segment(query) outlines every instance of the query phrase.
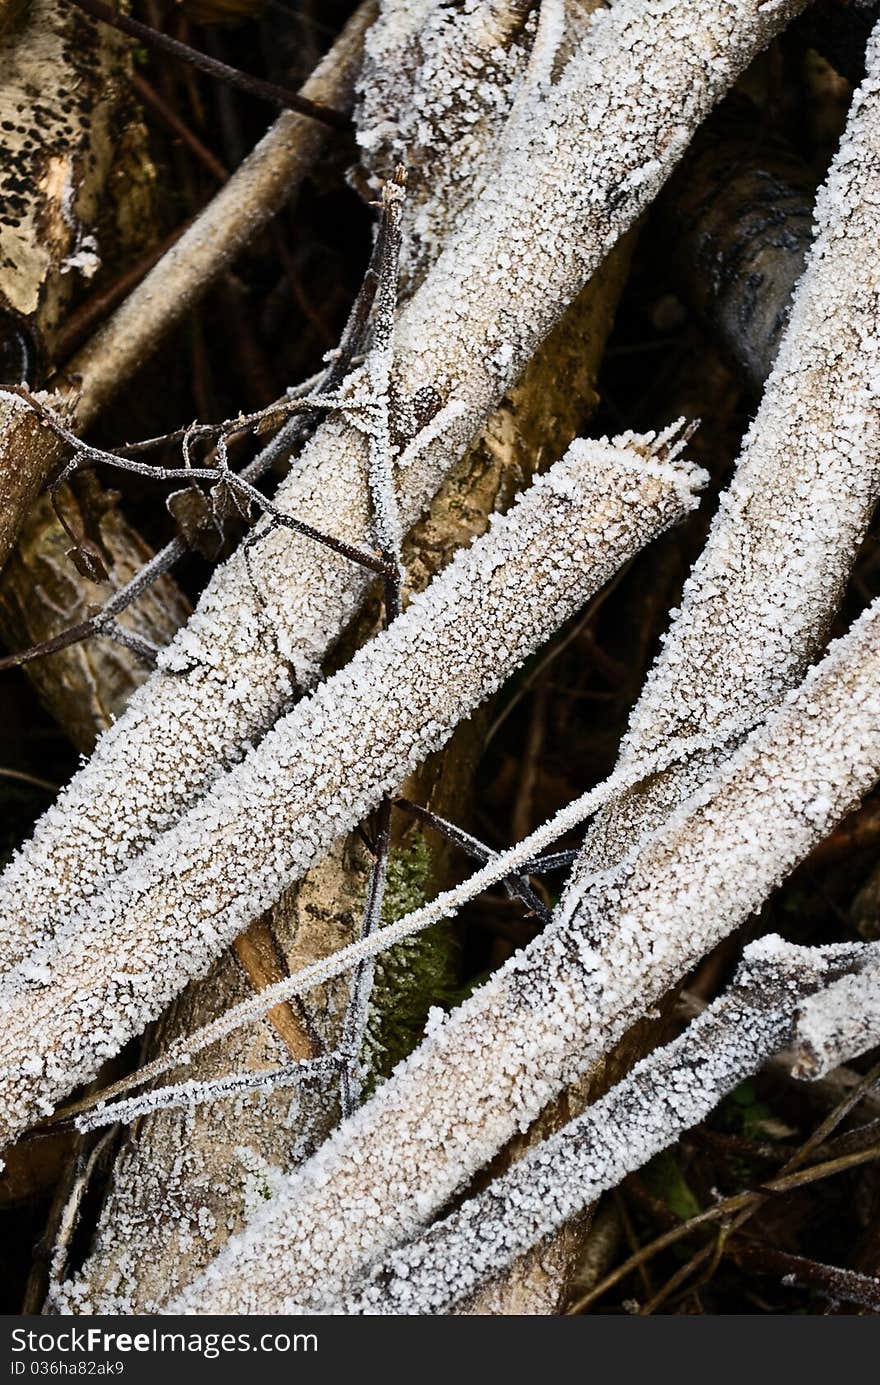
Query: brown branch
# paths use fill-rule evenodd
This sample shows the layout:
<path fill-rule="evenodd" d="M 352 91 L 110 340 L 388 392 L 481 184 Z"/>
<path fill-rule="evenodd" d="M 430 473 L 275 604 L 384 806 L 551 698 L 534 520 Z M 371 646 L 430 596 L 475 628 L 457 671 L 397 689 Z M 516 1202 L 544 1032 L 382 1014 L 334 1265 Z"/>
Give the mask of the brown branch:
<path fill-rule="evenodd" d="M 149 107 L 164 124 L 185 143 L 195 157 L 219 183 L 224 184 L 228 180 L 229 170 L 190 128 L 145 78 L 135 70 L 131 75 L 131 83 L 143 104 Z M 78 0 L 71 0 L 72 4 Z"/>
<path fill-rule="evenodd" d="M 838 1105 L 785 1166 L 779 1175 L 763 1184 L 761 1190 L 744 1191 L 721 1200 L 712 1207 L 656 1238 L 615 1268 L 569 1309 L 570 1314 L 580 1314 L 640 1265 L 705 1225 L 735 1217 L 730 1230 L 736 1230 L 773 1194 L 785 1193 L 877 1159 L 880 1155 L 879 1145 L 826 1160 L 804 1169 L 803 1165 L 854 1107 L 880 1080 L 880 1064 L 877 1064 Z M 711 1246 L 688 1263 L 690 1269 L 696 1268 L 711 1252 Z M 660 1300 L 658 1296 L 642 1310 L 653 1309 Z"/>
<path fill-rule="evenodd" d="M 115 11 L 100 0 L 67 0 L 92 17 L 117 29 L 151 48 L 185 62 L 211 76 L 236 87 L 253 96 L 287 108 L 335 129 L 348 130 L 351 121 L 345 114 L 322 103 L 311 99 L 292 89 L 242 72 L 154 28 Z"/>
<path fill-rule="evenodd" d="M 145 276 L 117 311 L 50 381 L 55 409 L 64 408 L 75 431 L 83 432 L 234 259 L 289 199 L 321 152 L 328 132 L 325 126 L 295 111 L 285 111 L 209 204 Z M 9 554 L 25 516 L 48 475 L 63 455 L 54 439 L 37 423 L 0 404 L 0 566 Z M 301 90 L 308 100 L 350 103 L 364 35 L 375 15 L 375 0 L 365 0 Z"/>

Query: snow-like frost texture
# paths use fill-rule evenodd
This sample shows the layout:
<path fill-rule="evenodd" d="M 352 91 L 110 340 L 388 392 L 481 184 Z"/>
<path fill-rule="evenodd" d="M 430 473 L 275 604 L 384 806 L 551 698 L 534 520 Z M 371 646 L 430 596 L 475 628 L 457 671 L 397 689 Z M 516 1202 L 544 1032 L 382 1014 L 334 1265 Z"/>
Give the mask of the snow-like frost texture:
<path fill-rule="evenodd" d="M 740 72 L 805 1 L 789 0 L 769 11 L 757 0 L 621 0 L 593 16 L 582 41 L 553 86 L 540 85 L 516 109 L 500 166 L 462 218 L 420 288 L 397 320 L 394 376 L 402 407 L 413 410 L 426 393 L 457 408 L 450 426 L 396 476 L 401 525 L 410 528 L 529 357 L 620 236 L 656 194 L 696 127 Z M 0 962 L 11 967 L 48 936 L 184 813 L 289 707 L 298 690 L 314 681 L 321 661 L 364 597 L 369 576 L 332 552 L 286 531 L 276 531 L 250 553 L 251 577 L 240 552 L 215 574 L 190 621 L 161 658 L 159 669 L 40 823 L 0 881 Z M 366 544 L 371 532 L 366 441 L 343 417 L 333 417 L 319 430 L 296 469 L 278 488 L 278 507 L 336 537 Z"/>
<path fill-rule="evenodd" d="M 493 149 L 526 69 L 535 16 L 523 17 L 523 6 L 503 0 L 469 0 L 453 7 L 436 0 L 383 0 L 378 18 L 367 35 L 355 127 L 363 161 L 375 192 L 400 163 L 411 172 L 404 218 L 403 277 L 408 286 L 418 281 L 436 258 L 455 217 L 479 193 L 491 168 Z"/>
<path fill-rule="evenodd" d="M 794 1046 L 796 1061 L 793 1070 L 796 1076 L 814 1079 L 824 1076 L 835 1067 L 848 1062 L 880 1044 L 880 963 L 875 961 L 857 974 L 842 979 L 834 986 L 805 1002 L 798 1017 Z"/>
<path fill-rule="evenodd" d="M 819 1006 L 836 990 L 833 981 L 844 967 L 857 964 L 874 950 L 864 945 L 811 949 L 795 947 L 771 936 L 747 947 L 733 986 L 710 1006 L 678 1039 L 649 1055 L 586 1112 L 518 1161 L 513 1168 L 417 1239 L 396 1251 L 370 1272 L 366 1287 L 345 1303 L 331 1305 L 333 1312 L 345 1314 L 436 1314 L 449 1312 L 461 1301 L 566 1222 L 704 1118 L 728 1092 L 788 1042 L 797 1005 Z"/>
<path fill-rule="evenodd" d="M 317 1309 L 346 1295 L 369 1264 L 410 1238 L 519 1130 L 524 1130 L 560 1089 L 588 1071 L 701 956 L 752 913 L 787 873 L 852 807 L 880 774 L 880 607 L 878 601 L 712 779 L 616 869 L 583 889 L 575 916 L 560 908 L 551 926 L 438 1026 L 375 1094 L 225 1249 L 169 1310 L 181 1312 L 288 1312 Z"/>
<path fill-rule="evenodd" d="M 67 923 L 43 955 L 33 954 L 3 981 L 5 1024 L 0 1041 L 1 1134 L 4 1142 L 40 1114 L 139 1031 L 251 921 L 357 823 L 428 754 L 443 745 L 456 726 L 635 552 L 694 506 L 705 474 L 684 461 L 653 460 L 652 447 L 667 457 L 676 448 L 669 433 L 614 442 L 579 441 L 439 576 L 390 627 L 357 653 L 348 665 L 299 704 L 185 816 Z"/>
<path fill-rule="evenodd" d="M 706 545 L 692 572 L 658 658 L 647 679 L 621 748 L 621 763 L 639 759 L 671 738 L 728 722 L 738 709 L 765 714 L 798 680 L 824 640 L 880 492 L 880 170 L 880 33 L 874 32 L 867 53 L 868 76 L 854 96 L 846 131 L 815 207 L 815 241 L 793 301 L 789 322 L 759 409 L 745 439 L 733 481 L 721 500 Z M 579 877 L 620 858 L 644 828 L 689 793 L 724 756 L 721 746 L 614 805 L 592 829 L 569 887 L 576 892 Z"/>

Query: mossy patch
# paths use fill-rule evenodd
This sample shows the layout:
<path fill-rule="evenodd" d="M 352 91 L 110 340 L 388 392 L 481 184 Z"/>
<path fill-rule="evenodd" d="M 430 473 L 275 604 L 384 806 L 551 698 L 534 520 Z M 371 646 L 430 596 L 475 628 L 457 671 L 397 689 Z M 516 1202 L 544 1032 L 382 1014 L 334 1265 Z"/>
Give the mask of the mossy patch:
<path fill-rule="evenodd" d="M 440 923 L 392 947 L 377 961 L 374 986 L 364 1044 L 363 1060 L 371 1075 L 369 1086 L 384 1079 L 420 1040 L 429 1008 L 452 1004 L 458 977 L 458 944 L 451 924 Z M 433 864 L 430 849 L 423 833 L 415 831 L 404 844 L 391 850 L 381 919 L 387 925 L 425 903 L 432 895 Z"/>
<path fill-rule="evenodd" d="M 667 1149 L 656 1156 L 646 1165 L 642 1173 L 643 1180 L 650 1193 L 662 1202 L 682 1221 L 686 1221 L 695 1216 L 702 1210 L 699 1203 L 686 1180 L 676 1157 L 672 1150 Z"/>

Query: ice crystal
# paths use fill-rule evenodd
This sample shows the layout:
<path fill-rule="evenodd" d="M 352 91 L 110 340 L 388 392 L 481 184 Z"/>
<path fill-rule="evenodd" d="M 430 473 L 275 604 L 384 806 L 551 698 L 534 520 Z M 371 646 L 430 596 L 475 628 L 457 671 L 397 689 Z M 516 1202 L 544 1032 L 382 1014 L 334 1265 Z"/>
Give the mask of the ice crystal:
<path fill-rule="evenodd" d="M 824 639 L 880 492 L 880 149 L 880 29 L 868 45 L 866 80 L 854 96 L 846 131 L 815 208 L 816 235 L 805 272 L 795 292 L 788 326 L 757 414 L 746 436 L 733 481 L 722 498 L 707 543 L 686 585 L 682 600 L 634 711 L 621 750 L 621 760 L 636 759 L 673 736 L 709 728 L 744 708 L 763 715 L 797 682 Z M 724 754 L 719 747 L 614 806 L 594 828 L 572 880 L 622 855 L 647 825 L 692 790 Z"/>
<path fill-rule="evenodd" d="M 647 0 L 619 0 L 593 16 L 579 45 L 550 88 L 540 83 L 518 112 L 500 165 L 461 220 L 396 326 L 395 369 L 398 397 L 415 421 L 427 396 L 454 408 L 447 431 L 430 442 L 396 477 L 402 527 L 411 525 L 535 349 L 620 235 L 651 200 L 683 151 L 691 132 L 742 69 L 805 0 L 769 6 L 759 0 L 690 0 L 684 5 Z M 0 959 L 11 966 L 86 902 L 199 799 L 289 707 L 298 690 L 314 681 L 319 664 L 365 595 L 369 577 L 337 555 L 287 531 L 277 530 L 245 558 L 240 552 L 213 576 L 192 618 L 160 660 L 160 668 L 47 814 L 0 883 Z M 366 442 L 343 416 L 334 416 L 320 429 L 295 470 L 278 489 L 279 508 L 337 537 L 364 544 L 371 531 Z"/>
<path fill-rule="evenodd" d="M 354 826 L 430 752 L 444 743 L 456 725 L 635 551 L 695 505 L 703 474 L 685 462 L 669 458 L 671 438 L 626 438 L 615 443 L 579 441 L 467 550 L 463 551 L 387 630 L 358 652 L 346 667 L 302 701 L 182 819 L 67 923 L 44 956 L 33 954 L 4 981 L 5 1030 L 0 1041 L 4 1139 L 53 1106 L 54 1101 L 145 1025 L 191 979 L 203 974 L 219 950 Z M 666 461 L 651 457 L 652 446 L 663 447 Z"/>
<path fill-rule="evenodd" d="M 822 1077 L 835 1067 L 847 1062 L 880 1044 L 880 962 L 876 958 L 877 949 L 873 947 L 874 960 L 857 973 L 842 979 L 826 991 L 805 1001 L 798 1017 L 794 1047 L 796 1055 L 795 1076 L 814 1078 Z"/>
<path fill-rule="evenodd" d="M 345 1303 L 331 1305 L 335 1313 L 447 1314 L 462 1299 L 510 1265 L 515 1257 L 538 1243 L 709 1114 L 723 1097 L 790 1039 L 797 1005 L 820 1006 L 847 980 L 834 981 L 845 967 L 859 964 L 870 947 L 799 948 L 769 936 L 748 946 L 733 985 L 675 1040 L 644 1059 L 605 1096 L 515 1164 L 513 1168 L 413 1242 L 395 1251 L 371 1271 L 366 1287 Z"/>
<path fill-rule="evenodd" d="M 724 766 L 613 871 L 582 888 L 575 910 L 560 908 L 553 925 L 495 975 L 465 1004 L 434 1026 L 418 1050 L 282 1189 L 173 1305 L 177 1312 L 291 1311 L 318 1307 L 345 1294 L 369 1262 L 408 1239 L 519 1129 L 525 1129 L 553 1095 L 600 1060 L 636 1019 L 715 943 L 748 917 L 799 859 L 851 808 L 880 774 L 880 607 L 878 601 Z"/>

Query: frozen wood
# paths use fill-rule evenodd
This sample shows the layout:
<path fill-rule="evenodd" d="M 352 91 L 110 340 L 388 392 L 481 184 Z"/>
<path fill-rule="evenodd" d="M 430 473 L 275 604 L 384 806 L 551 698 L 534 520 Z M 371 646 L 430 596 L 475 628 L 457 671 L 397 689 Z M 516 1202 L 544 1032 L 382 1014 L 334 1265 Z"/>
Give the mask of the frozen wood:
<path fill-rule="evenodd" d="M 527 1154 L 515 1167 L 412 1242 L 395 1251 L 369 1273 L 367 1285 L 332 1310 L 344 1314 L 445 1314 L 486 1280 L 507 1268 L 515 1257 L 541 1241 L 710 1114 L 724 1096 L 753 1073 L 791 1038 L 797 1007 L 823 1006 L 837 989 L 863 977 L 864 972 L 837 981 L 843 971 L 864 964 L 871 949 L 863 945 L 807 949 L 770 936 L 748 946 L 732 986 L 675 1040 L 639 1062 L 635 1069 L 580 1116 Z"/>
<path fill-rule="evenodd" d="M 584 39 L 554 85 L 541 84 L 519 109 L 503 165 L 466 215 L 399 320 L 396 336 L 396 388 L 412 435 L 443 406 L 456 405 L 456 420 L 397 475 L 402 525 L 411 526 L 507 387 L 618 237 L 656 193 L 696 125 L 746 64 L 801 5 L 799 0 L 768 6 L 753 0 L 689 0 L 686 14 L 643 0 L 619 0 L 612 9 L 594 14 Z M 336 556 L 288 534 L 275 533 L 250 557 L 256 588 L 240 553 L 214 576 L 188 626 L 162 658 L 157 676 L 142 690 L 5 874 L 0 889 L 3 957 L 9 965 L 177 818 L 288 706 L 297 688 L 313 681 L 321 661 L 362 600 L 369 580 Z M 278 493 L 279 507 L 329 533 L 360 542 L 371 534 L 364 439 L 340 417 L 323 427 Z"/>
<path fill-rule="evenodd" d="M 338 1119 L 337 1107 L 307 1087 L 300 1096 L 294 1122 L 287 1119 L 293 1097 L 288 1093 L 251 1103 L 209 1103 L 142 1119 L 130 1133 L 117 1160 L 89 1259 L 73 1280 L 54 1289 L 52 1303 L 70 1312 L 112 1311 L 123 1300 L 137 1312 L 153 1311 L 161 1300 L 191 1279 L 241 1226 L 252 1205 L 255 1166 L 267 1169 L 268 1187 L 322 1142 Z M 624 247 L 614 252 L 552 333 L 404 546 L 408 586 L 421 591 L 458 549 L 484 531 L 493 510 L 505 508 L 547 453 L 562 452 L 595 400 L 595 375 L 629 259 Z M 352 840 L 335 845 L 329 856 L 292 887 L 273 909 L 268 924 L 291 974 L 353 940 L 361 910 L 365 876 L 362 850 Z M 460 819 L 484 731 L 479 717 L 459 727 L 420 792 L 409 786 L 406 792 L 442 815 Z M 148 1055 L 158 1054 L 246 996 L 236 968 L 221 960 L 203 982 L 191 985 L 174 1005 Z M 257 1045 L 262 1026 L 248 1036 L 235 1032 L 168 1077 L 204 1080 L 252 1066 L 277 1066 L 282 1053 Z M 297 999 L 330 1048 L 336 1043 L 344 998 L 336 981 Z M 424 963 L 418 951 L 378 958 L 378 999 L 400 1009 L 400 960 L 418 974 Z M 446 854 L 432 849 L 424 898 L 449 882 Z M 413 907 L 414 879 L 407 890 L 391 885 L 391 919 Z M 505 1289 L 520 1305 L 527 1292 L 534 1297 L 532 1265 Z M 374 1011 L 372 1044 L 382 1036 L 382 1008 Z M 259 1153 L 240 1157 L 242 1147 Z"/>
<path fill-rule="evenodd" d="M 792 1070 L 795 1076 L 813 1079 L 824 1077 L 832 1070 L 880 1044 L 880 962 L 875 962 L 849 977 L 843 978 L 826 992 L 805 1000 L 798 1015 L 793 1047 L 795 1060 Z"/>
<path fill-rule="evenodd" d="M 339 1119 L 336 1070 L 319 1082 L 208 1103 L 197 1102 L 140 1119 L 126 1134 L 99 1217 L 88 1259 L 75 1276 L 53 1287 L 49 1303 L 55 1311 L 85 1313 L 122 1311 L 149 1313 L 202 1269 L 282 1178 L 318 1148 Z M 337 847 L 284 896 L 261 927 L 282 967 L 294 972 L 355 937 L 363 906 L 367 864 L 350 843 Z M 306 1043 L 297 1049 L 281 1043 L 277 1029 L 267 1022 L 238 1032 L 172 1073 L 172 1078 L 202 1084 L 233 1072 L 260 1073 L 337 1046 L 349 987 L 337 982 L 317 989 L 290 1008 Z M 255 983 L 252 971 L 246 976 L 230 950 L 216 963 L 204 980 L 191 984 L 165 1015 L 149 1051 L 160 1052 L 245 998 Z M 370 1018 L 378 1031 L 384 1005 L 401 1002 L 393 968 L 385 978 L 379 969 L 377 1003 Z M 391 909 L 407 898 L 407 886 L 398 886 L 398 856 L 392 852 Z"/>
<path fill-rule="evenodd" d="M 243 1093 L 218 1104 L 214 1121 L 205 1121 L 203 1108 L 190 1104 L 143 1119 L 127 1131 L 114 1164 L 112 1178 L 95 1230 L 95 1243 L 81 1274 L 69 1284 L 62 1283 L 64 1263 L 58 1264 L 47 1307 L 60 1312 L 96 1311 L 94 1299 L 104 1307 L 124 1300 L 136 1312 L 149 1312 L 174 1286 L 182 1287 L 198 1267 L 219 1250 L 287 1170 L 312 1153 L 333 1123 L 337 1111 L 321 1089 L 307 1083 L 292 1089 Z M 213 966 L 203 981 L 192 984 L 164 1015 L 154 1041 L 159 1046 L 200 1020 L 209 1020 L 251 992 L 251 983 L 230 949 Z M 217 1051 L 203 1056 L 197 1068 L 187 1066 L 174 1076 L 211 1081 L 233 1071 L 259 1073 L 291 1061 L 291 1051 L 270 1022 L 236 1035 Z M 308 1019 L 332 1030 L 333 1011 L 324 1016 L 324 994 L 316 994 L 308 1003 Z M 314 930 L 304 928 L 290 959 L 311 960 Z M 303 1026 L 301 1056 L 308 1055 L 308 1030 Z M 125 1239 L 115 1233 L 120 1222 L 127 1228 Z"/>
<path fill-rule="evenodd" d="M 211 1102 L 145 1117 L 130 1131 L 115 1165 L 88 1259 L 71 1282 L 53 1287 L 52 1304 L 79 1312 L 109 1311 L 122 1299 L 137 1312 L 153 1311 L 160 1300 L 189 1281 L 242 1225 L 251 1206 L 256 1165 L 266 1169 L 268 1186 L 320 1145 L 338 1119 L 337 1103 L 311 1085 L 299 1094 L 294 1117 L 289 1090 L 249 1103 Z M 505 509 L 538 469 L 562 454 L 598 401 L 594 382 L 628 264 L 631 236 L 614 249 L 547 338 L 403 545 L 408 591 L 421 590 L 462 546 L 484 531 L 492 511 Z M 292 887 L 258 926 L 263 951 L 269 942 L 276 956 L 275 971 L 248 972 L 254 986 L 277 979 L 279 963 L 293 973 L 353 940 L 362 908 L 365 874 L 362 845 L 350 837 Z M 420 1021 L 428 1009 L 426 966 L 439 967 L 443 937 L 422 935 L 377 958 L 377 983 L 370 1020 L 368 1054 L 387 1069 L 388 1017 L 395 1037 L 420 994 Z M 465 159 L 476 159 L 473 125 L 438 122 L 420 140 L 421 161 L 431 169 L 430 200 L 411 161 L 403 221 L 412 236 L 415 199 L 421 228 L 449 223 L 453 208 L 451 189 L 437 174 L 442 164 L 453 179 Z M 442 815 L 461 821 L 484 728 L 479 715 L 460 726 L 447 746 L 404 791 Z M 392 849 L 386 917 L 394 919 L 450 883 L 449 850 L 409 831 Z M 246 996 L 237 966 L 221 959 L 204 981 L 191 985 L 173 1006 L 146 1055 L 151 1058 Z M 261 1025 L 248 1036 L 235 1032 L 168 1077 L 210 1081 L 223 1073 L 277 1067 L 283 1059 Z M 344 993 L 338 981 L 298 999 L 327 1048 L 337 1043 Z M 528 1258 L 497 1292 L 494 1311 L 505 1312 L 535 1301 L 536 1284 L 554 1294 L 554 1281 Z M 483 98 L 489 107 L 479 131 L 487 146 L 507 107 L 485 75 L 469 99 Z M 390 62 L 408 62 L 414 55 L 405 47 L 375 65 L 389 93 L 418 76 L 407 66 L 391 81 Z M 370 602 L 352 634 L 356 644 L 375 631 L 374 613 Z M 389 112 L 405 122 L 410 106 L 403 99 Z M 386 172 L 391 173 L 403 149 L 395 144 Z M 237 950 L 250 936 L 252 929 L 235 941 Z M 472 12 L 483 23 L 484 6 Z M 461 11 L 447 11 L 454 25 Z M 499 82 L 508 69 L 498 64 Z"/>
<path fill-rule="evenodd" d="M 253 1203 L 254 1167 L 263 1167 L 268 1187 L 321 1144 L 338 1120 L 337 1105 L 308 1086 L 300 1093 L 294 1118 L 288 1119 L 293 1098 L 289 1091 L 251 1103 L 205 1102 L 184 1111 L 161 1111 L 136 1123 L 116 1161 L 88 1260 L 72 1281 L 55 1287 L 51 1303 L 65 1312 L 108 1312 L 122 1300 L 137 1312 L 153 1311 L 163 1298 L 185 1285 L 242 1225 Z M 504 510 L 546 457 L 561 454 L 596 401 L 595 378 L 629 260 L 628 245 L 617 247 L 555 328 L 407 540 L 404 550 L 408 589 L 421 591 L 458 549 L 484 531 L 493 510 Z M 292 974 L 355 938 L 365 883 L 363 851 L 349 838 L 284 894 L 264 925 Z M 485 728 L 479 715 L 458 728 L 451 742 L 407 793 L 443 816 L 460 820 Z M 223 961 L 175 1002 L 147 1056 L 153 1057 L 247 996 L 235 966 Z M 377 959 L 378 983 L 370 1030 L 370 1055 L 384 1039 L 384 1015 L 391 1006 L 399 1016 L 402 986 L 422 987 L 427 939 L 418 938 Z M 224 1072 L 278 1065 L 284 1058 L 260 1026 L 248 1034 L 234 1033 L 167 1078 L 210 1079 Z M 427 879 L 413 874 L 407 838 L 392 850 L 388 919 L 397 917 L 450 882 L 448 855 L 425 842 Z M 329 1048 L 336 1044 L 345 995 L 338 980 L 297 999 Z M 528 1261 L 499 1288 L 495 1312 L 534 1303 L 537 1283 L 549 1294 L 555 1284 Z M 373 632 L 373 621 L 356 631 L 357 643 Z"/>
<path fill-rule="evenodd" d="M 441 574 L 391 626 L 289 714 L 183 818 L 69 922 L 45 957 L 34 953 L 3 982 L 6 1023 L 0 1046 L 4 1107 L 2 1133 L 5 1142 L 143 1028 L 189 980 L 204 973 L 214 955 L 391 790 L 536 648 L 645 542 L 694 507 L 702 473 L 675 458 L 680 446 L 668 434 L 657 440 L 627 436 L 616 443 L 580 441 Z"/>
<path fill-rule="evenodd" d="M 16 552 L 0 575 L 0 630 L 6 639 L 22 645 L 48 636 L 72 621 L 101 591 L 77 573 L 66 554 L 69 540 L 59 524 L 47 498 L 42 498 L 31 511 Z M 144 664 L 118 642 L 101 639 L 87 647 L 77 646 L 34 667 L 34 682 L 44 702 L 72 743 L 83 752 L 90 750 L 96 738 L 123 709 L 130 694 L 148 676 Z M 79 1155 L 69 1130 L 35 1144 L 27 1140 L 7 1152 L 0 1197 L 14 1199 L 23 1183 L 31 1197 L 43 1198 L 55 1188 L 55 1197 Z M 164 578 L 126 617 L 133 631 L 159 645 L 166 643 L 189 610 L 173 583 Z M 102 532 L 113 562 L 113 577 L 118 583 L 138 570 L 149 554 L 141 538 L 129 528 L 114 506 L 102 518 Z"/>
<path fill-rule="evenodd" d="M 374 195 L 401 164 L 411 172 L 404 218 L 404 275 L 412 283 L 441 252 L 444 237 L 458 214 L 479 192 L 491 151 L 509 111 L 527 61 L 534 25 L 527 22 L 529 6 L 501 3 L 447 7 L 435 0 L 384 0 L 364 44 L 364 58 L 358 80 L 357 137 L 369 186 Z"/>
<path fill-rule="evenodd" d="M 797 289 L 777 362 L 708 539 L 633 715 L 618 765 L 634 764 L 677 737 L 764 713 L 797 680 L 824 637 L 880 492 L 880 269 L 875 248 L 880 238 L 880 95 L 877 39 L 868 53 L 868 78 L 854 101 L 846 134 L 815 209 L 816 234 L 805 274 Z M 713 746 L 655 776 L 603 811 L 591 830 L 565 897 L 577 898 L 578 877 L 617 861 L 655 821 L 694 789 L 726 754 L 718 736 Z M 768 274 L 776 312 L 744 319 L 737 309 L 736 290 L 714 307 L 753 381 L 776 352 L 779 285 L 790 285 L 805 246 L 788 226 L 782 250 L 765 247 L 750 269 Z M 730 156 L 698 222 L 701 165 L 709 166 L 705 147 L 725 137 L 712 126 L 676 176 L 679 213 L 700 226 L 703 254 L 717 257 L 701 281 L 703 294 L 724 284 L 722 222 L 729 236 L 730 216 L 720 217 L 730 182 Z M 775 167 L 796 228 L 802 227 L 804 183 L 783 151 L 774 151 Z M 755 173 L 737 171 L 737 216 L 743 218 L 742 192 Z M 754 182 L 767 197 L 767 174 Z"/>
<path fill-rule="evenodd" d="M 799 677 L 825 636 L 880 491 L 880 266 L 875 250 L 880 236 L 880 45 L 876 36 L 867 50 L 868 77 L 854 98 L 846 131 L 815 208 L 815 238 L 805 273 L 795 293 L 786 330 L 756 418 L 745 439 L 734 480 L 722 499 L 712 529 L 634 712 L 620 751 L 619 765 L 632 764 L 676 736 L 734 719 L 739 711 L 749 719 L 774 705 Z M 621 858 L 652 825 L 708 776 L 726 752 L 716 736 L 713 746 L 627 794 L 602 813 L 591 828 L 565 897 L 576 902 L 580 878 Z M 751 366 L 776 343 L 759 331 L 745 354 Z"/>
<path fill-rule="evenodd" d="M 876 249 L 880 235 L 880 33 L 875 33 L 868 51 L 868 77 L 855 94 L 847 128 L 815 207 L 816 237 L 758 413 L 746 437 L 733 481 L 721 500 L 706 546 L 695 566 L 635 710 L 621 748 L 620 763 L 640 759 L 670 739 L 771 709 L 798 679 L 822 643 L 880 492 L 880 267 Z M 579 875 L 609 864 L 630 849 L 642 831 L 694 789 L 725 753 L 720 746 L 623 798 L 599 818 L 572 875 L 567 897 L 576 899 Z"/>
<path fill-rule="evenodd" d="M 773 888 L 880 776 L 880 601 L 829 649 L 825 658 L 717 773 L 617 867 L 581 889 L 576 909 L 559 907 L 554 924 L 448 1017 L 437 1014 L 422 1045 L 360 1111 L 350 1118 L 171 1307 L 184 1312 L 294 1311 L 320 1307 L 346 1295 L 369 1264 L 413 1236 L 516 1131 L 527 1127 L 556 1092 L 590 1069 L 704 953 L 757 909 Z"/>
<path fill-rule="evenodd" d="M 410 171 L 404 226 L 402 273 L 407 289 L 414 286 L 438 257 L 459 215 L 481 193 L 499 157 L 499 135 L 517 100 L 523 98 L 536 80 L 541 43 L 535 31 L 552 17 L 560 24 L 556 71 L 583 36 L 590 16 L 603 0 L 572 0 L 561 17 L 559 0 L 537 6 L 529 0 L 500 0 L 449 6 L 438 0 L 385 0 L 365 42 L 364 61 L 358 82 L 357 134 L 364 168 L 375 191 L 400 163 Z"/>

